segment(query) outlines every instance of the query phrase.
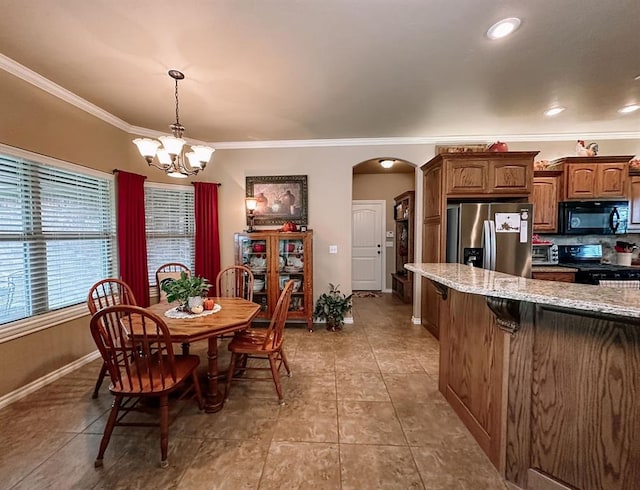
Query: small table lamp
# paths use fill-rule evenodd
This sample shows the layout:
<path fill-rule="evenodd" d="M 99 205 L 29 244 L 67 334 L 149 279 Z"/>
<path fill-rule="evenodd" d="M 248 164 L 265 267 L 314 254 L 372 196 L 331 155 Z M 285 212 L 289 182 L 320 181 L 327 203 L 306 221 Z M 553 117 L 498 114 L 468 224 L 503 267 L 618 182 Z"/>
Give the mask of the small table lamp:
<path fill-rule="evenodd" d="M 257 199 L 254 197 L 247 197 L 245 200 L 246 210 L 247 208 L 247 214 L 249 221 L 249 226 L 246 232 L 255 232 L 254 225 L 254 217 L 255 219 L 254 212 L 257 207 Z"/>

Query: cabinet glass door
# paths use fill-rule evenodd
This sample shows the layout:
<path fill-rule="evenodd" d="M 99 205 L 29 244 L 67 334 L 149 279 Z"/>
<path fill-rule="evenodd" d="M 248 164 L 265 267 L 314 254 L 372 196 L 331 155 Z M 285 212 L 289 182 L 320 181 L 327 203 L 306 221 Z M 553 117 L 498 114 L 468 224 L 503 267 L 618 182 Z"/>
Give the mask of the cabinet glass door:
<path fill-rule="evenodd" d="M 304 297 L 304 277 L 305 273 L 304 264 L 304 247 L 302 238 L 287 238 L 279 238 L 278 249 L 279 257 L 279 274 L 278 279 L 279 289 L 281 292 L 288 280 L 294 280 L 292 296 L 290 304 L 289 311 L 296 312 L 302 312 L 305 310 Z"/>
<path fill-rule="evenodd" d="M 247 235 L 240 237 L 241 263 L 249 268 L 252 272 L 254 276 L 253 301 L 261 306 L 261 311 L 266 312 L 268 308 L 267 286 L 268 280 L 267 272 L 268 260 L 268 240 L 262 239 L 253 239 Z"/>

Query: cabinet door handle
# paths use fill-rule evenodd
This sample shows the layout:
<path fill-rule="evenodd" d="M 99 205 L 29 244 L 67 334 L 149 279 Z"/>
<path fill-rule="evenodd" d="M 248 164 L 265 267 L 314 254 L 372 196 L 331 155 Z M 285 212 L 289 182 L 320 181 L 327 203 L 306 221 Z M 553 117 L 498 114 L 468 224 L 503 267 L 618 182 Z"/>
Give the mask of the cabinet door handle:
<path fill-rule="evenodd" d="M 377 254 L 381 254 L 381 253 L 378 249 Z"/>
<path fill-rule="evenodd" d="M 381 246 L 381 244 L 378 244 L 377 247 L 380 248 Z"/>

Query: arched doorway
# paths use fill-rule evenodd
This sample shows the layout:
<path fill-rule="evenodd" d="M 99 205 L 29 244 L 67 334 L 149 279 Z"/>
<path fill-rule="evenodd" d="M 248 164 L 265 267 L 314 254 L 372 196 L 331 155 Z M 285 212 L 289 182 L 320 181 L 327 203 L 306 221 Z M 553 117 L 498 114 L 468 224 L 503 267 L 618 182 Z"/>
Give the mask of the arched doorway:
<path fill-rule="evenodd" d="M 353 167 L 352 198 L 352 289 L 379 290 L 383 292 L 391 292 L 392 283 L 391 276 L 396 267 L 395 255 L 396 249 L 394 213 L 394 198 L 407 191 L 415 190 L 415 165 L 402 159 L 382 157 L 377 157 L 359 163 Z M 372 214 L 372 209 L 376 203 L 380 203 L 382 214 L 379 233 L 374 227 L 378 218 L 363 214 L 363 209 Z M 377 262 L 373 256 L 379 256 L 380 273 L 379 286 L 374 287 L 363 287 L 362 284 L 371 284 L 376 271 Z M 393 165 L 389 168 L 381 167 L 380 160 L 393 160 Z"/>

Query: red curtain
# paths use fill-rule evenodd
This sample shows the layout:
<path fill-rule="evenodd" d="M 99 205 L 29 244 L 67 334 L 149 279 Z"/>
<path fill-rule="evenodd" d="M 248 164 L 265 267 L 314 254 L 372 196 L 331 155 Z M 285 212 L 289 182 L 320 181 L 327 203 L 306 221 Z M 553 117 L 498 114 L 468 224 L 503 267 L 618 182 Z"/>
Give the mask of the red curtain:
<path fill-rule="evenodd" d="M 118 238 L 120 271 L 121 279 L 131 287 L 139 306 L 149 307 L 149 290 L 146 237 L 145 230 L 144 185 L 146 177 L 128 172 L 117 171 L 116 175 L 117 183 L 117 232 Z"/>
<path fill-rule="evenodd" d="M 218 208 L 218 183 L 211 183 L 194 182 L 195 227 L 195 274 L 204 277 L 213 285 L 220 268 L 220 250 Z"/>

